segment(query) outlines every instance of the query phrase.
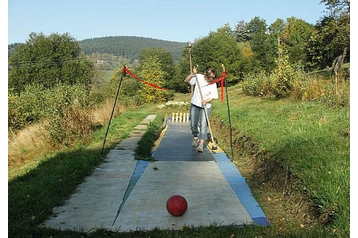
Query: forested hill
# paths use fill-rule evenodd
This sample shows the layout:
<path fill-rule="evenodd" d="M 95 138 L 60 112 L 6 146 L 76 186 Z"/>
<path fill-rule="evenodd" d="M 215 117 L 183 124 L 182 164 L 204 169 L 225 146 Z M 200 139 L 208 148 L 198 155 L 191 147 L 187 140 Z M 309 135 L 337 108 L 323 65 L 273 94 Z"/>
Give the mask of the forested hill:
<path fill-rule="evenodd" d="M 178 60 L 181 56 L 182 51 L 187 45 L 187 43 L 170 41 L 161 40 L 149 38 L 132 36 L 109 36 L 107 37 L 95 38 L 79 41 L 79 45 L 86 54 L 96 53 L 105 53 L 112 54 L 118 56 L 123 56 L 127 58 L 136 58 L 142 49 L 147 48 L 155 48 L 160 47 L 168 51 L 172 54 L 174 60 Z"/>

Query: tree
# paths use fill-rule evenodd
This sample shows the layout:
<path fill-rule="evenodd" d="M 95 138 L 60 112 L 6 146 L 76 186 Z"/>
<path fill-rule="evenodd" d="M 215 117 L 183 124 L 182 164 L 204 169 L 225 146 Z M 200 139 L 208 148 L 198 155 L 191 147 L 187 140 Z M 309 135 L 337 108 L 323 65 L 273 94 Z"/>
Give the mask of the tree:
<path fill-rule="evenodd" d="M 321 3 L 324 3 L 327 7 L 328 9 L 332 11 L 333 15 L 334 14 L 338 12 L 343 12 L 350 13 L 350 0 L 321 0 L 320 4 Z"/>
<path fill-rule="evenodd" d="M 267 28 L 266 21 L 257 17 L 256 17 L 247 24 L 247 28 L 250 34 L 252 40 L 250 40 L 251 47 L 254 54 L 255 63 L 255 67 L 257 71 L 263 70 L 267 72 L 271 72 L 276 66 L 275 59 L 277 56 L 277 40 L 270 38 L 267 32 Z"/>
<path fill-rule="evenodd" d="M 218 76 L 220 76 L 221 68 L 221 64 L 224 64 L 227 70 L 227 82 L 237 81 L 241 74 L 246 73 L 245 60 L 239 47 L 234 35 L 229 31 L 228 32 L 227 27 L 217 29 L 217 32 L 212 32 L 206 37 L 196 41 L 193 46 L 192 53 L 193 51 L 193 64 L 199 66 L 199 71 L 203 72 L 205 70 L 210 67 L 216 69 Z"/>
<path fill-rule="evenodd" d="M 15 92 L 19 93 L 24 90 L 25 86 L 34 83 L 42 85 L 46 88 L 51 88 L 60 83 L 69 85 L 80 84 L 87 86 L 91 83 L 91 80 L 94 75 L 94 65 L 83 56 L 77 41 L 67 33 L 62 35 L 53 33 L 49 37 L 42 34 L 31 33 L 25 44 L 21 44 L 16 47 L 15 51 L 9 58 L 9 73 L 8 80 L 9 88 L 12 88 Z"/>
<path fill-rule="evenodd" d="M 172 85 L 170 81 L 172 81 L 175 73 L 175 70 L 173 58 L 170 52 L 162 48 L 158 47 L 156 48 L 148 48 L 141 50 L 139 57 L 140 63 L 141 65 L 147 60 L 152 57 L 154 57 L 158 59 L 160 64 L 160 69 L 164 72 L 165 72 L 163 80 L 164 80 L 163 85 L 164 87 L 172 89 L 170 86 Z"/>
<path fill-rule="evenodd" d="M 242 54 L 243 59 L 242 62 L 242 71 L 240 74 L 240 78 L 238 79 L 242 80 L 246 74 L 247 74 L 253 70 L 254 70 L 255 64 L 254 53 L 252 50 L 250 42 L 246 41 L 247 42 L 240 42 L 238 43 L 238 47 L 240 50 Z"/>
<path fill-rule="evenodd" d="M 140 78 L 145 81 L 163 88 L 165 75 L 167 74 L 161 68 L 161 64 L 159 59 L 155 56 L 149 56 L 142 61 L 142 65 L 140 73 Z M 154 102 L 164 102 L 169 100 L 172 95 L 170 91 L 166 90 L 161 90 L 146 84 L 141 84 L 141 94 L 145 102 L 153 103 Z"/>
<path fill-rule="evenodd" d="M 286 25 L 285 21 L 279 18 L 269 26 L 268 29 L 270 35 L 275 34 L 277 34 L 274 36 L 279 36 L 279 34 L 281 34 L 285 29 Z"/>
<path fill-rule="evenodd" d="M 321 21 L 317 24 L 313 33 L 308 42 L 307 60 L 311 62 L 312 66 L 316 68 L 323 68 L 330 67 L 333 61 L 337 56 L 342 55 L 345 47 L 347 50 L 346 62 L 350 62 L 350 13 L 339 15 L 331 15 L 323 17 Z"/>
<path fill-rule="evenodd" d="M 314 26 L 308 23 L 303 20 L 295 18 L 296 17 L 292 17 L 287 19 L 287 23 L 283 31 L 280 35 L 280 39 L 284 42 L 289 58 L 289 63 L 294 64 L 304 65 L 306 60 L 306 51 L 307 45 L 311 35 L 314 30 Z"/>
<path fill-rule="evenodd" d="M 236 38 L 237 42 L 246 42 L 252 39 L 250 35 L 250 33 L 247 27 L 247 23 L 246 23 L 242 20 L 240 21 L 239 21 L 235 28 L 235 30 Z"/>
<path fill-rule="evenodd" d="M 323 68 L 330 67 L 335 58 L 343 54 L 345 48 L 347 50 L 345 60 L 346 62 L 350 62 L 350 0 L 321 0 L 320 3 L 324 3 L 330 12 L 317 23 L 314 31 L 308 42 L 307 53 L 307 60 L 310 64 L 312 68 Z"/>

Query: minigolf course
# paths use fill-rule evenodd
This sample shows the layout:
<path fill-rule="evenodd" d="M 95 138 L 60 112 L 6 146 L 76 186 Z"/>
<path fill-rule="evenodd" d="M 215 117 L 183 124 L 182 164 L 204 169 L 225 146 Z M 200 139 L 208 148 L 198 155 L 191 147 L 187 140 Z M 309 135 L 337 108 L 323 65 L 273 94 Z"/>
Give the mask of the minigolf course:
<path fill-rule="evenodd" d="M 68 229 L 89 232 L 99 228 L 120 232 L 140 230 L 164 229 L 177 230 L 185 226 L 233 226 L 254 225 L 269 226 L 266 216 L 253 196 L 249 187 L 237 168 L 220 148 L 212 152 L 209 147 L 205 147 L 203 153 L 199 153 L 191 145 L 192 138 L 188 122 L 168 119 L 159 144 L 154 150 L 152 155 L 156 161 L 152 162 L 134 159 L 134 150 L 150 121 L 155 120 L 155 115 L 149 115 L 135 130 L 128 139 L 124 140 L 106 156 L 105 161 L 78 187 L 76 191 L 64 205 L 53 209 L 53 214 L 41 226 L 64 230 Z M 187 200 L 187 210 L 181 216 L 174 216 L 169 213 L 166 206 L 168 199 L 174 195 L 181 195 Z"/>

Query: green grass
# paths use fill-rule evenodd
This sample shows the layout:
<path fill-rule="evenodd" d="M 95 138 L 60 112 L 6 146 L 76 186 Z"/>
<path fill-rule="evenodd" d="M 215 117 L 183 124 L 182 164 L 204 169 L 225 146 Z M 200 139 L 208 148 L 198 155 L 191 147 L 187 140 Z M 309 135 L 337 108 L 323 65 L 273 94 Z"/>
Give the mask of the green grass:
<path fill-rule="evenodd" d="M 164 115 L 163 113 L 159 113 L 154 121 L 149 124 L 147 130 L 138 143 L 138 144 L 135 150 L 135 158 L 138 159 L 153 161 L 156 159 L 152 157 L 151 156 L 152 149 L 155 145 L 155 141 L 159 138 L 160 134 L 160 133 L 164 128 L 165 125 L 163 125 L 165 120 Z"/>
<path fill-rule="evenodd" d="M 102 155 L 102 146 L 106 127 L 93 134 L 92 142 L 86 145 L 77 145 L 73 148 L 54 153 L 50 156 L 46 158 L 34 169 L 23 175 L 10 180 L 8 184 L 8 221 L 9 237 L 38 237 L 42 236 L 43 229 L 37 228 L 51 213 L 53 207 L 62 205 L 69 196 L 74 193 L 76 188 L 103 160 L 105 155 L 117 144 L 123 139 L 128 137 L 130 131 L 144 119 L 151 112 L 151 107 L 128 109 L 113 120 L 108 134 L 104 152 Z M 61 232 L 51 231 L 55 234 L 61 234 Z"/>
<path fill-rule="evenodd" d="M 240 146 L 241 154 L 251 156 L 251 160 L 259 159 L 268 164 L 278 164 L 289 169 L 290 176 L 298 181 L 301 192 L 307 194 L 317 206 L 322 216 L 326 215 L 332 219 L 330 223 L 318 225 L 308 229 L 286 227 L 282 231 L 275 226 L 265 227 L 250 226 L 241 228 L 212 226 L 208 227 L 184 227 L 183 231 L 158 230 L 146 231 L 135 231 L 128 233 L 117 233 L 98 229 L 89 234 L 72 231 L 59 231 L 54 229 L 37 227 L 51 214 L 52 207 L 62 205 L 75 191 L 76 187 L 103 161 L 102 145 L 106 127 L 95 132 L 89 144 L 77 145 L 73 148 L 56 153 L 52 153 L 36 168 L 8 182 L 8 221 L 9 237 L 347 237 L 349 233 L 349 137 L 345 131 L 349 124 L 349 108 L 332 109 L 316 104 L 249 97 L 241 94 L 240 87 L 229 88 L 231 119 L 235 140 Z M 158 128 L 163 117 L 183 108 L 168 108 L 159 110 L 151 104 L 139 108 L 129 109 L 113 120 L 106 141 L 105 154 L 123 139 L 128 136 L 130 131 L 149 114 L 159 114 L 158 121 L 154 122 L 152 128 Z M 223 128 L 216 126 L 214 135 L 219 137 L 219 146 L 229 151 L 228 138 L 220 138 L 224 135 L 223 131 L 228 125 L 227 105 L 217 100 L 212 113 L 213 120 L 224 121 Z M 155 136 L 149 137 L 143 142 L 143 154 L 147 154 Z M 235 154 L 235 160 L 242 162 L 242 157 Z"/>
<path fill-rule="evenodd" d="M 330 225 L 342 234 L 349 234 L 350 188 L 350 139 L 349 135 L 350 119 L 350 113 L 349 108 L 341 108 L 333 109 L 320 104 L 291 101 L 249 97 L 241 93 L 238 87 L 233 87 L 229 93 L 231 107 L 230 112 L 232 126 L 237 132 L 235 140 L 240 140 L 250 138 L 250 142 L 245 146 L 243 142 L 243 154 L 259 157 L 264 160 L 266 164 L 276 164 L 283 168 L 288 168 L 287 173 L 299 183 L 299 188 L 302 193 L 307 193 L 309 198 L 313 200 L 322 221 Z M 215 102 L 213 113 L 213 117 L 218 118 L 228 125 L 228 110 L 227 105 L 220 102 Z M 250 151 L 253 146 L 256 151 Z M 273 173 L 268 175 L 274 177 Z"/>

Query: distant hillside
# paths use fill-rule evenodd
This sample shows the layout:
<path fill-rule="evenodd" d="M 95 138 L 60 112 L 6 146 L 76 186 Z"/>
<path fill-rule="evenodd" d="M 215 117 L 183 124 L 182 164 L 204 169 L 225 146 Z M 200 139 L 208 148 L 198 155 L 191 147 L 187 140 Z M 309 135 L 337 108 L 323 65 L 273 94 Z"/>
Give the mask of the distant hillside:
<path fill-rule="evenodd" d="M 142 49 L 147 48 L 155 48 L 160 47 L 172 53 L 173 58 L 175 61 L 180 59 L 183 50 L 187 45 L 187 43 L 160 40 L 156 39 L 142 37 L 130 36 L 110 36 L 106 37 L 87 39 L 79 41 L 80 48 L 87 54 L 96 53 L 106 53 L 133 59 L 137 57 Z"/>

